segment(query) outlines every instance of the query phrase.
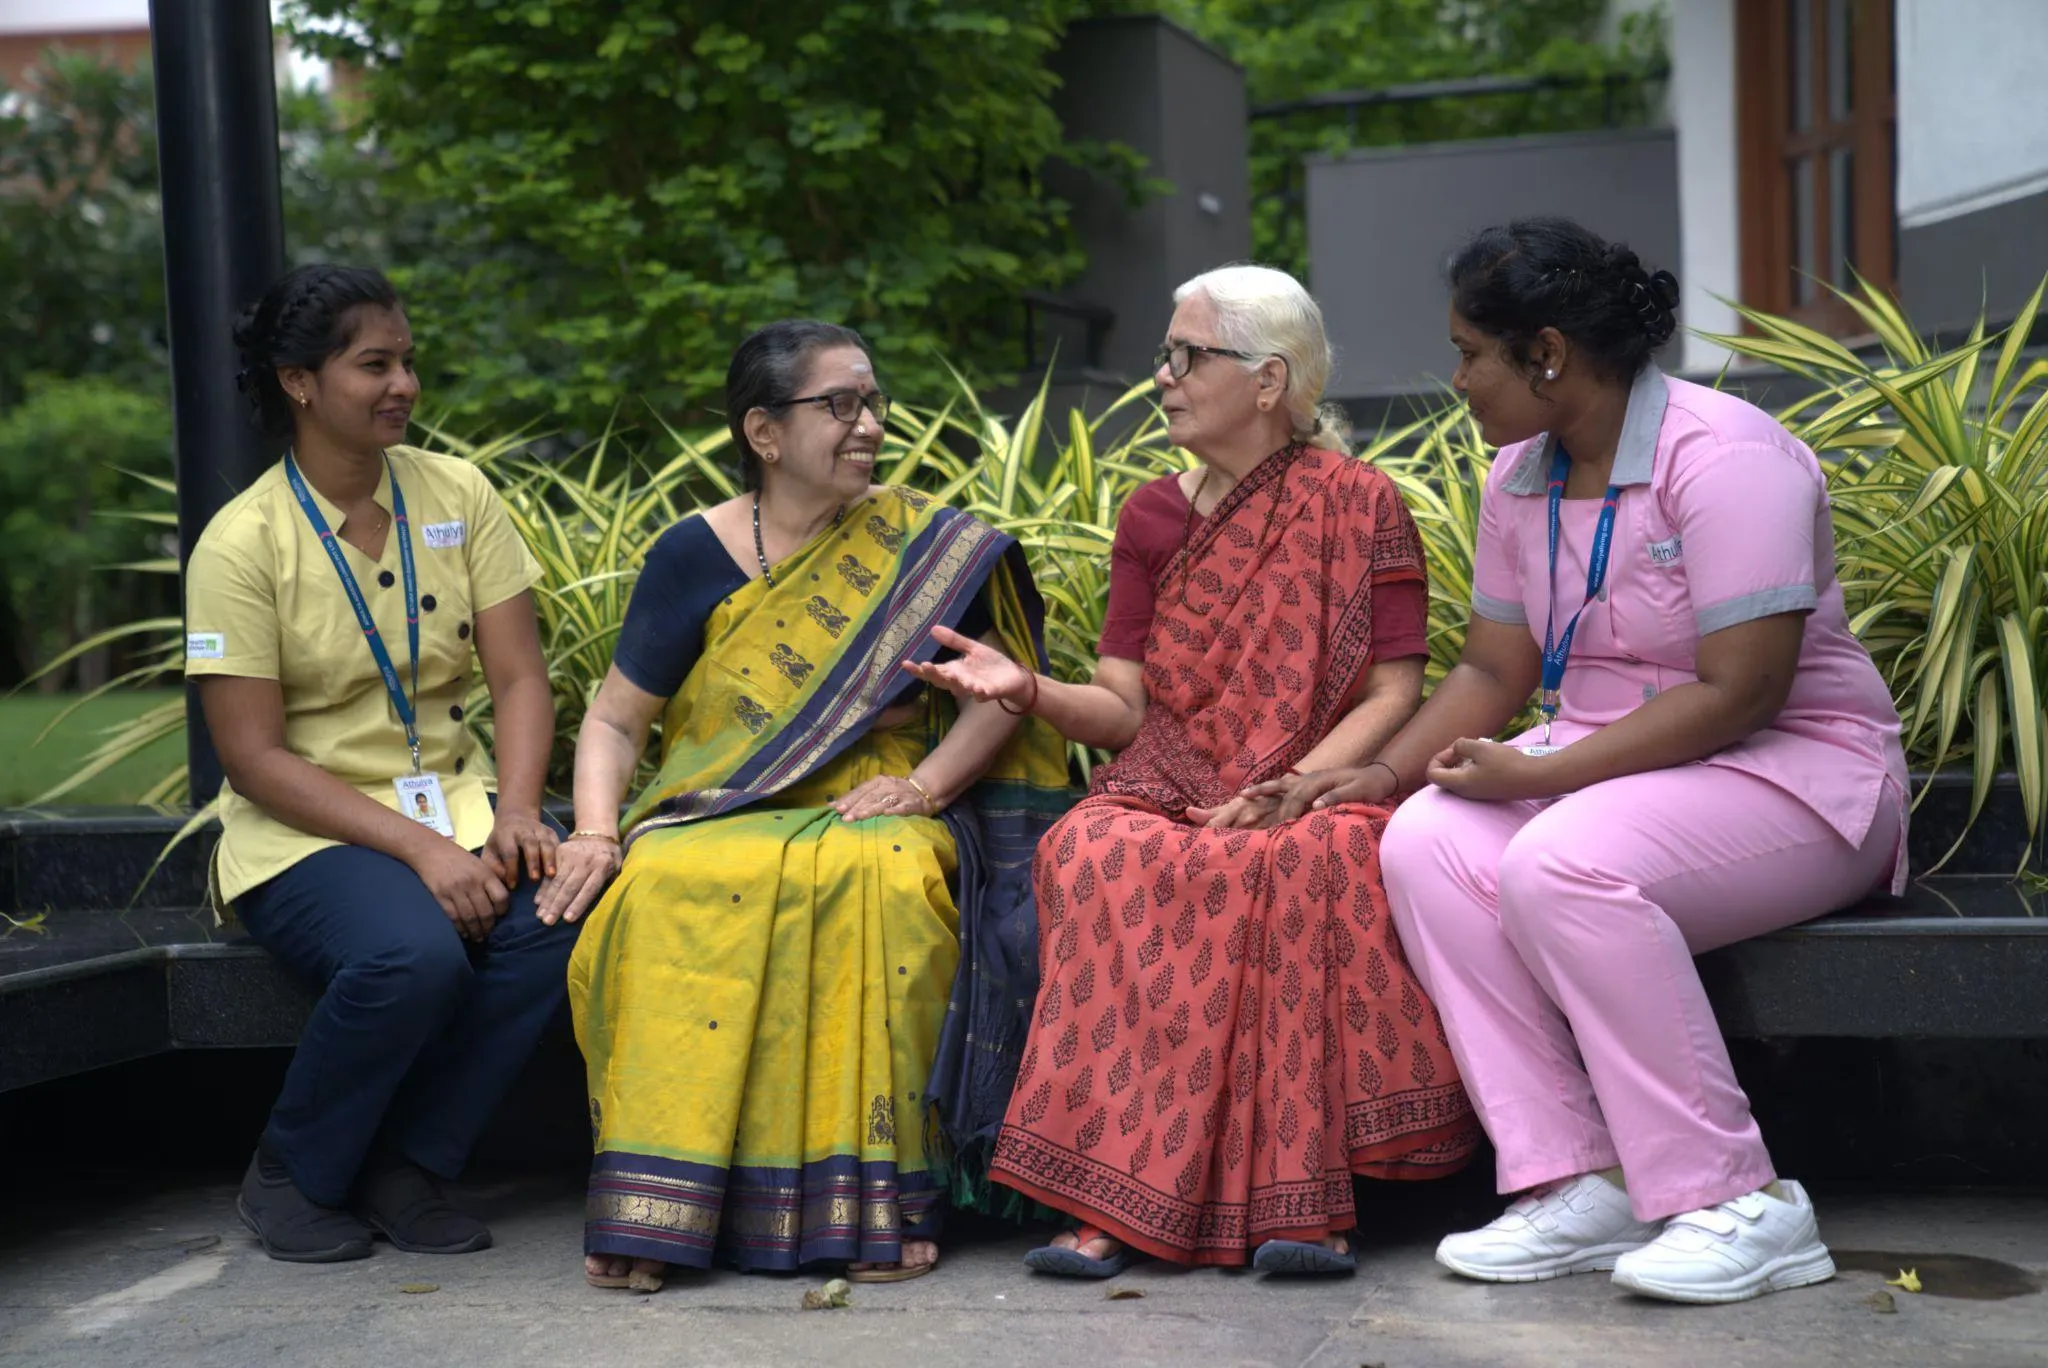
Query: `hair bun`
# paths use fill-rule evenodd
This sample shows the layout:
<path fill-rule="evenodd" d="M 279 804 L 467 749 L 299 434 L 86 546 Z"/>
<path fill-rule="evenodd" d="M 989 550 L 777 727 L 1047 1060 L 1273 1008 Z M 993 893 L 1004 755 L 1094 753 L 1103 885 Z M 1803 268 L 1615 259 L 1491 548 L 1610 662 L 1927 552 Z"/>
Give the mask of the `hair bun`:
<path fill-rule="evenodd" d="M 1544 330 L 1553 328 L 1567 338 L 1601 378 L 1612 381 L 1632 380 L 1677 330 L 1678 283 L 1668 271 L 1649 272 L 1641 258 L 1625 244 L 1610 242 L 1570 219 L 1534 216 L 1481 230 L 1454 254 L 1446 269 L 1455 313 L 1482 333 L 1500 341 L 1533 386 L 1539 385 L 1544 367 L 1535 360 L 1534 345 Z"/>
<path fill-rule="evenodd" d="M 1660 270 L 1645 277 L 1640 283 L 1632 281 L 1629 288 L 1633 303 L 1646 333 L 1655 345 L 1662 346 L 1676 331 L 1675 311 L 1679 300 L 1678 282 L 1673 274 L 1666 270 Z"/>
<path fill-rule="evenodd" d="M 1603 255 L 1604 265 L 1613 275 L 1625 300 L 1634 312 L 1645 333 L 1657 347 L 1669 340 L 1676 330 L 1675 311 L 1679 301 L 1678 281 L 1670 271 L 1647 272 L 1635 252 L 1621 243 L 1609 244 Z"/>
<path fill-rule="evenodd" d="M 232 326 L 231 339 L 236 348 L 246 354 L 255 349 L 259 339 L 258 323 L 262 300 L 246 306 L 238 312 Z"/>
<path fill-rule="evenodd" d="M 1612 273 L 1625 282 L 1643 278 L 1646 274 L 1643 269 L 1638 255 L 1623 243 L 1612 243 L 1607 245 L 1602 255 L 1603 265 Z"/>

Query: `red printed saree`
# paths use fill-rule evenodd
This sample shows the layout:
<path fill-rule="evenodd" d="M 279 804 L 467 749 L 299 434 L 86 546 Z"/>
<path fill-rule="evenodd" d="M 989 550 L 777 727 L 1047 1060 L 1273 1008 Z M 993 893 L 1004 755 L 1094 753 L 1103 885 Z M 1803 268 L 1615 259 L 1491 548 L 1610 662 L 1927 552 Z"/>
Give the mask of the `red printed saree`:
<path fill-rule="evenodd" d="M 1150 705 L 1138 736 L 1039 845 L 1035 863 L 1042 979 L 1033 1026 L 992 1169 L 995 1179 L 1157 1256 L 1188 1264 L 1241 1265 L 1268 1238 L 1315 1240 L 1356 1226 L 1350 1175 L 1421 1179 L 1451 1173 L 1470 1156 L 1479 1133 L 1437 1017 L 1402 956 L 1382 888 L 1377 851 L 1388 811 L 1359 805 L 1316 813 L 1281 828 L 1222 831 L 1188 824 L 1185 809 L 1217 807 L 1246 785 L 1286 773 L 1341 719 L 1373 656 L 1374 588 L 1424 576 L 1420 538 L 1390 481 L 1371 465 L 1317 449 L 1290 448 L 1266 460 L 1234 488 L 1163 573 L 1143 668 Z"/>

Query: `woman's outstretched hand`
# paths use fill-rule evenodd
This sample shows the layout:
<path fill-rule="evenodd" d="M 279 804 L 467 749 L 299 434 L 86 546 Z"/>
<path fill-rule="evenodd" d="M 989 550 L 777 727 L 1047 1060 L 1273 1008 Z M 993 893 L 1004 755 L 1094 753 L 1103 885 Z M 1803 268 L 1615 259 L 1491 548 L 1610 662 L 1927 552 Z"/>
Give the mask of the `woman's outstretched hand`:
<path fill-rule="evenodd" d="M 933 628 L 931 636 L 936 643 L 959 654 L 946 663 L 906 662 L 902 668 L 931 687 L 942 689 L 962 699 L 1005 702 L 1019 708 L 1029 702 L 1034 692 L 1031 673 L 999 651 L 944 627 Z"/>

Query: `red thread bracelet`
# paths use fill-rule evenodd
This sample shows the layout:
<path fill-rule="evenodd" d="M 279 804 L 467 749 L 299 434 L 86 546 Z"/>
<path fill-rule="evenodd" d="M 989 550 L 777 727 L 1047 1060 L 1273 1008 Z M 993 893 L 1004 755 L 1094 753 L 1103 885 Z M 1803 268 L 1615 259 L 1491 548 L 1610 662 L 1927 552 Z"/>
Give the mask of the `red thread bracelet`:
<path fill-rule="evenodd" d="M 1003 710 L 1013 716 L 1023 717 L 1028 715 L 1034 711 L 1039 697 L 1038 675 L 1034 672 L 1028 675 L 1032 689 L 1030 699 L 1022 709 L 1012 709 L 1006 699 L 998 698 L 996 701 Z"/>

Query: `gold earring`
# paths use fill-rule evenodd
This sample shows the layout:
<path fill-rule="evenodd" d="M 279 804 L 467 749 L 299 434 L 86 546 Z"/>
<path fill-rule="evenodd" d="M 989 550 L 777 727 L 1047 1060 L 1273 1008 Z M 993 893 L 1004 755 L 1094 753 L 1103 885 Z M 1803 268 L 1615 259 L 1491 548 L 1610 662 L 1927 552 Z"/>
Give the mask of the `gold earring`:
<path fill-rule="evenodd" d="M 304 394 L 300 393 L 294 397 L 302 409 L 309 408 L 310 402 Z"/>

